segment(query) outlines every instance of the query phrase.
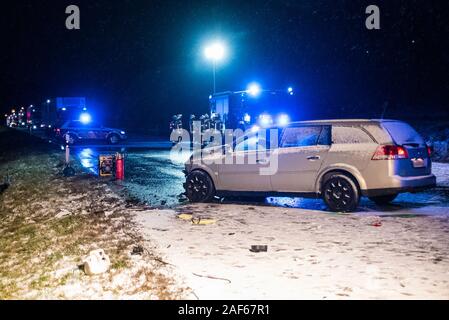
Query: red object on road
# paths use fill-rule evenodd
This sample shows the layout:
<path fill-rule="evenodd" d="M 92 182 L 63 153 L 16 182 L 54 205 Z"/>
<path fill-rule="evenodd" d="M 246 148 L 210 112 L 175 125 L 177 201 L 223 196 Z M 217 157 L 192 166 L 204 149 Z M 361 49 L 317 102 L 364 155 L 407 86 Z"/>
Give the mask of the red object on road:
<path fill-rule="evenodd" d="M 124 157 L 122 154 L 118 154 L 117 152 L 116 157 L 116 180 L 124 180 L 125 176 L 125 166 Z"/>

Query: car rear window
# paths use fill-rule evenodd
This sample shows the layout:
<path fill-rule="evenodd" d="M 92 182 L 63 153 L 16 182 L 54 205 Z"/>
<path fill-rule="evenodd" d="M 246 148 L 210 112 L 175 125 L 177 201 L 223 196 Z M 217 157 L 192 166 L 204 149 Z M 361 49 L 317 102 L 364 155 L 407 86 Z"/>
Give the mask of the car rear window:
<path fill-rule="evenodd" d="M 334 144 L 347 144 L 370 143 L 374 143 L 373 139 L 365 132 L 361 128 L 357 127 L 349 126 L 333 126 L 332 131 L 332 140 Z"/>
<path fill-rule="evenodd" d="M 410 144 L 418 144 L 422 145 L 426 143 L 416 130 L 406 123 L 402 122 L 386 122 L 381 125 L 390 133 L 390 134 L 395 143 L 399 145 Z"/>

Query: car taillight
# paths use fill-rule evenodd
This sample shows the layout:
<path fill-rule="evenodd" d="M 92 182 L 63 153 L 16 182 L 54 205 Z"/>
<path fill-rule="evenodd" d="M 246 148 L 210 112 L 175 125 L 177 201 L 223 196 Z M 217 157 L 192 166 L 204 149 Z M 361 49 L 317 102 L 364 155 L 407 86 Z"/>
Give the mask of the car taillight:
<path fill-rule="evenodd" d="M 433 153 L 433 147 L 431 146 L 427 146 L 427 148 L 428 156 L 431 157 Z"/>
<path fill-rule="evenodd" d="M 401 146 L 389 145 L 385 145 L 383 146 L 379 146 L 376 151 L 372 159 L 373 160 L 389 160 L 406 159 L 408 158 L 408 154 L 407 150 L 403 147 Z"/>

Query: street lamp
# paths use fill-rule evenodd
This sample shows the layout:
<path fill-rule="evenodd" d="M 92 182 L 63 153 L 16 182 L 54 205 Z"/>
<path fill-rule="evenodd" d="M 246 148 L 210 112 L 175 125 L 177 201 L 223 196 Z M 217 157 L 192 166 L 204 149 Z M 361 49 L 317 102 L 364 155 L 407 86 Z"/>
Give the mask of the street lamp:
<path fill-rule="evenodd" d="M 226 54 L 226 50 L 225 45 L 219 42 L 216 42 L 206 47 L 204 51 L 205 56 L 208 60 L 212 60 L 213 64 L 213 92 L 215 95 L 216 91 L 216 68 L 217 62 L 218 62 L 224 59 Z"/>

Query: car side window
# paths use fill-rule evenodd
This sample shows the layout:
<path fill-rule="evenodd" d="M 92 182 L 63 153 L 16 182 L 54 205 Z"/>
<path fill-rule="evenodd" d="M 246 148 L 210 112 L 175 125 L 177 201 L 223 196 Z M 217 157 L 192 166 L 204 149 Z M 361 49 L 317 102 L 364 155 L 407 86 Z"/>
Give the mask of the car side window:
<path fill-rule="evenodd" d="M 300 127 L 289 127 L 284 130 L 281 141 L 281 147 L 284 148 L 300 147 L 313 146 L 317 145 L 322 131 L 322 126 L 302 126 Z"/>
<path fill-rule="evenodd" d="M 374 143 L 373 139 L 365 132 L 361 128 L 357 127 L 347 126 L 332 126 L 332 142 L 335 144 L 347 144 L 370 143 Z"/>

